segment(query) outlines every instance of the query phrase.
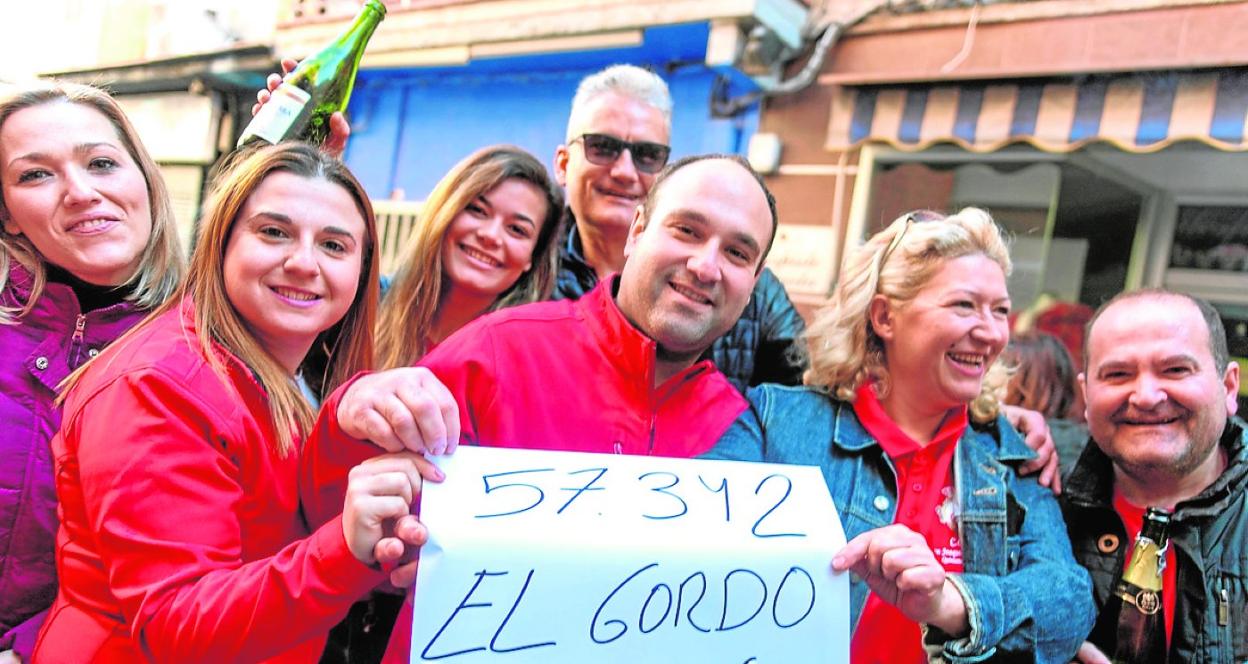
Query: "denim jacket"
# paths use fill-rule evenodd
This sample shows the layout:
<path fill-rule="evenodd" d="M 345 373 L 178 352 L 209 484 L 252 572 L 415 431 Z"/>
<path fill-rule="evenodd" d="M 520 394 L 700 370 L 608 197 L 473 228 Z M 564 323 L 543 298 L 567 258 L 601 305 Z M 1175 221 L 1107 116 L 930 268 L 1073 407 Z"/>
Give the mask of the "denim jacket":
<path fill-rule="evenodd" d="M 978 662 L 992 659 L 1068 663 L 1090 629 L 1095 616 L 1089 576 L 1075 561 L 1055 496 L 1031 478 L 1018 478 L 1015 467 L 1035 455 L 1003 418 L 983 427 L 968 427 L 958 443 L 954 466 L 960 513 L 958 521 L 965 571 L 948 577 L 965 599 L 971 632 L 962 638 L 951 638 L 934 628 L 923 629 L 929 655 L 951 662 Z M 808 388 L 765 385 L 749 390 L 750 406 L 706 457 L 820 466 L 848 538 L 894 523 L 897 500 L 896 473 L 889 457 L 859 422 L 851 405 Z M 855 577 L 851 583 L 851 623 L 856 625 L 870 589 Z"/>

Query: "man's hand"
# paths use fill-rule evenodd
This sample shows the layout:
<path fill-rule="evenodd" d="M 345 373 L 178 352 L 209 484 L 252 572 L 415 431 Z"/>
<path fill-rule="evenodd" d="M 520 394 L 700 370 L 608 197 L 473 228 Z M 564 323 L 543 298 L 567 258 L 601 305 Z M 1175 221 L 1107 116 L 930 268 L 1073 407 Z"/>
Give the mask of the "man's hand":
<path fill-rule="evenodd" d="M 347 141 L 350 134 L 350 126 L 341 112 L 334 112 L 330 118 L 329 133 L 321 147 L 322 150 L 335 157 L 340 159 L 345 151 Z M 271 95 L 280 85 L 285 74 L 289 74 L 298 65 L 297 61 L 288 58 L 281 61 L 283 74 L 271 73 L 266 80 L 266 87 L 256 92 L 257 103 L 253 105 L 251 112 L 253 116 L 257 114 L 262 106 L 269 101 Z"/>
<path fill-rule="evenodd" d="M 969 633 L 966 605 L 961 595 L 947 578 L 944 570 L 935 557 L 923 536 L 903 525 L 895 524 L 863 533 L 851 540 L 833 559 L 833 569 L 839 571 L 849 570 L 864 580 L 872 591 L 915 622 L 930 624 L 955 637 Z"/>
<path fill-rule="evenodd" d="M 1094 644 L 1085 641 L 1080 647 L 1075 656 L 1074 662 L 1080 664 L 1112 664 L 1107 656 L 1098 648 Z"/>
<path fill-rule="evenodd" d="M 1056 447 L 1050 435 L 1048 425 L 1041 413 L 1016 406 L 1002 405 L 1002 412 L 1010 423 L 1022 435 L 1027 446 L 1037 453 L 1037 457 L 1023 464 L 1019 469 L 1020 474 L 1029 475 L 1039 471 L 1038 483 L 1052 490 L 1054 494 L 1061 495 L 1061 475 Z"/>
<path fill-rule="evenodd" d="M 419 494 L 422 484 L 422 477 L 417 464 L 418 455 L 409 451 L 373 457 L 350 470 L 342 518 L 342 529 L 348 547 L 356 558 L 366 564 L 386 564 L 397 560 L 405 553 L 404 541 L 394 535 L 387 535 L 385 526 L 411 516 L 410 507 Z M 423 543 L 424 533 L 412 534 L 409 524 L 406 533 L 410 539 Z"/>
<path fill-rule="evenodd" d="M 457 446 L 460 434 L 459 410 L 452 394 L 428 369 L 421 367 L 405 367 L 362 376 L 351 384 L 339 403 L 337 417 L 339 425 L 347 435 L 363 440 L 369 440 L 391 453 L 406 450 L 437 455 L 453 453 Z"/>

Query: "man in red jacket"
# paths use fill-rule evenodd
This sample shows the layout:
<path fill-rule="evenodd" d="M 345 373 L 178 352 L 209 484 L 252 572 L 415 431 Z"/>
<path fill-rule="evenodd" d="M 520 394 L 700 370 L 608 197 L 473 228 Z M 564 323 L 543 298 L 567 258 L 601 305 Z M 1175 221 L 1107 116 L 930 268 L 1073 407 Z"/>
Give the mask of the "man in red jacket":
<path fill-rule="evenodd" d="M 625 266 L 581 299 L 537 303 L 506 309 L 477 319 L 440 344 L 414 368 L 393 370 L 359 378 L 327 399 L 318 429 L 333 445 L 367 457 L 377 453 L 374 443 L 391 450 L 412 449 L 438 454 L 453 451 L 457 443 L 519 448 L 688 457 L 708 450 L 747 406 L 742 396 L 702 353 L 736 322 L 751 295 L 776 230 L 775 203 L 759 176 L 740 157 L 713 155 L 678 160 L 660 174 L 637 212 L 628 234 Z M 405 605 L 397 620 L 384 661 L 408 661 L 411 605 Z M 413 515 L 396 525 L 396 532 L 406 541 L 420 541 L 423 527 Z M 416 571 L 409 564 L 392 576 L 396 587 L 411 586 Z M 343 435 L 372 443 L 352 444 Z"/>
<path fill-rule="evenodd" d="M 733 325 L 748 301 L 777 228 L 774 200 L 757 174 L 739 156 L 707 155 L 679 160 L 662 172 L 636 214 L 627 241 L 625 266 L 580 300 L 545 302 L 506 309 L 478 319 L 434 349 L 420 363 L 448 388 L 444 391 L 421 369 L 400 369 L 361 378 L 328 400 L 328 429 L 395 450 L 406 448 L 443 454 L 461 441 L 480 445 L 689 457 L 709 448 L 746 405 L 711 362 L 697 359 L 714 340 Z"/>

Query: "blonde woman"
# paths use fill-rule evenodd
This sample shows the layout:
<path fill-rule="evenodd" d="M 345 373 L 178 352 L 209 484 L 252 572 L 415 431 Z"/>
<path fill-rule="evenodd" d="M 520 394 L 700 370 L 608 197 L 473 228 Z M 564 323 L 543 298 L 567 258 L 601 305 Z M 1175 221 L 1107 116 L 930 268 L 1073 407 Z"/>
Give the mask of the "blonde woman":
<path fill-rule="evenodd" d="M 480 315 L 500 308 L 547 299 L 553 287 L 557 256 L 555 241 L 563 208 L 562 195 L 544 167 L 530 154 L 514 146 L 498 145 L 479 150 L 458 163 L 438 183 L 423 206 L 419 223 L 403 254 L 400 267 L 383 300 L 376 336 L 379 369 L 413 365 L 434 345 Z"/>
<path fill-rule="evenodd" d="M 118 104 L 105 92 L 85 85 L 45 84 L 7 88 L 0 98 L 0 349 L 0 452 L 4 459 L 0 473 L 0 661 L 30 658 L 37 632 L 56 593 L 54 550 L 57 520 L 49 442 L 60 424 L 61 410 L 55 403 L 57 384 L 143 318 L 150 309 L 164 302 L 176 288 L 184 269 L 168 195 L 158 169 Z"/>
<path fill-rule="evenodd" d="M 407 455 L 384 455 L 352 469 L 345 502 L 317 488 L 347 474 L 302 435 L 312 429 L 314 414 L 295 381 L 312 346 L 330 349 L 325 381 L 331 388 L 369 365 L 378 285 L 375 220 L 363 188 L 339 162 L 306 145 L 294 143 L 265 148 L 241 159 L 216 185 L 206 207 L 199 240 L 186 281 L 173 298 L 68 381 L 64 422 L 52 445 L 62 517 L 56 548 L 61 587 L 35 649 L 35 660 L 59 662 L 205 661 L 313 661 L 320 654 L 327 629 L 344 615 L 350 604 L 385 579 L 377 564 L 398 557 L 403 545 L 381 533 L 381 522 L 408 514 L 423 461 Z"/>
<path fill-rule="evenodd" d="M 749 393 L 750 407 L 710 454 L 716 458 L 821 465 L 850 542 L 833 560 L 833 569 L 852 571 L 851 658 L 853 662 L 926 662 L 930 653 L 952 661 L 1012 655 L 1043 662 L 1068 662 L 1091 626 L 1093 611 L 1088 576 L 1074 561 L 1057 502 L 1049 490 L 1018 474 L 1020 464 L 1035 456 L 1000 413 L 997 396 L 1007 376 L 999 357 L 1007 342 L 1010 302 L 1005 279 L 1012 265 L 999 228 L 984 211 L 967 209 L 948 217 L 926 212 L 902 216 L 847 257 L 839 285 L 808 331 L 811 364 L 802 387 L 760 386 Z"/>

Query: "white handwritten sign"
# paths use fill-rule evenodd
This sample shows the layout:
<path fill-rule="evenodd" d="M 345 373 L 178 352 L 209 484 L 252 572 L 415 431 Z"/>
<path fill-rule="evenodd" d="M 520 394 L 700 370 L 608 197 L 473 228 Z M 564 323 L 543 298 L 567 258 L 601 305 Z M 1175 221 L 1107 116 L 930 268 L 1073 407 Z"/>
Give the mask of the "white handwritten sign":
<path fill-rule="evenodd" d="M 849 595 L 847 575 L 830 571 L 831 556 L 846 543 L 835 508 L 818 468 L 768 464 L 467 447 L 438 462 L 448 477 L 442 485 L 425 484 L 420 513 L 431 537 L 422 550 L 416 589 L 411 662 L 527 664 L 620 662 L 757 664 L 848 661 Z"/>

